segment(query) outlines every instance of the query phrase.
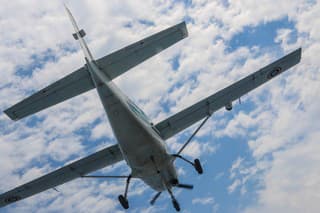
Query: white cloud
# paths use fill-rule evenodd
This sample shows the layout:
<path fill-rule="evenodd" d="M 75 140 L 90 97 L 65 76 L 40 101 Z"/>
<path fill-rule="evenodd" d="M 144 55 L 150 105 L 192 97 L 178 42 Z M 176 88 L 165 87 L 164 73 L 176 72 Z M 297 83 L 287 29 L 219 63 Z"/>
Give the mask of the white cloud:
<path fill-rule="evenodd" d="M 205 197 L 203 198 L 196 198 L 192 200 L 192 203 L 195 204 L 207 205 L 211 204 L 210 205 L 215 203 L 214 198 L 212 197 Z"/>
<path fill-rule="evenodd" d="M 286 53 L 299 46 L 303 46 L 302 64 L 284 76 L 250 94 L 245 100 L 251 101 L 256 105 L 251 112 L 240 112 L 230 120 L 222 119 L 218 121 L 213 119 L 194 142 L 187 148 L 185 154 L 197 158 L 207 152 L 214 152 L 214 145 L 199 139 L 210 131 L 215 136 L 245 137 L 249 128 L 255 128 L 255 132 L 249 132 L 249 147 L 255 160 L 254 164 L 247 164 L 245 158 L 239 164 L 235 163 L 230 176 L 234 182 L 229 187 L 230 193 L 242 187 L 251 179 L 258 179 L 264 187 L 259 192 L 258 203 L 247 211 L 284 211 L 286 206 L 293 212 L 307 210 L 317 212 L 319 184 L 317 180 L 319 147 L 315 141 L 318 137 L 320 108 L 319 103 L 319 61 L 320 49 L 318 24 L 319 20 L 319 3 L 314 4 L 309 1 L 295 1 L 281 0 L 276 3 L 267 0 L 259 1 L 192 1 L 190 8 L 184 8 L 182 3 L 175 3 L 171 1 L 101 1 L 67 1 L 79 23 L 87 32 L 87 40 L 95 56 L 100 57 L 137 40 L 181 21 L 187 15 L 193 20 L 187 25 L 191 36 L 181 43 L 139 66 L 115 81 L 120 87 L 137 101 L 155 121 L 160 120 L 207 96 L 275 59 L 275 52 L 267 53 L 257 47 L 252 48 L 244 47 L 228 53 L 228 40 L 247 26 L 256 26 L 261 23 L 286 17 L 294 22 L 298 35 L 297 41 L 293 43 L 288 42 L 293 34 L 292 29 L 279 29 L 276 40 Z M 2 2 L 0 10 L 1 27 L 3 31 L 0 35 L 0 65 L 3 70 L 0 81 L 0 108 L 4 109 L 34 91 L 58 79 L 83 65 L 82 55 L 76 42 L 71 39 L 72 27 L 64 13 L 62 1 L 45 2 L 37 0 L 27 1 L 10 1 Z M 30 126 L 31 118 L 13 123 L 0 114 L 0 162 L 1 160 L 0 180 L 1 192 L 54 169 L 45 164 L 51 159 L 57 160 L 62 164 L 67 161 L 72 154 L 77 158 L 88 154 L 88 145 L 91 140 L 104 139 L 112 140 L 111 129 L 103 123 L 106 117 L 95 91 L 83 95 L 40 113 L 35 118 L 41 119 L 34 125 Z M 113 195 L 122 192 L 124 186 L 91 180 L 90 182 L 78 181 L 61 186 L 64 195 L 46 192 L 18 203 L 16 207 L 8 208 L 10 212 L 43 211 L 86 212 L 117 211 L 118 207 Z M 23 77 L 15 73 L 18 67 L 26 69 L 37 63 L 33 56 L 41 56 L 50 49 L 55 59 L 34 70 L 32 75 Z M 170 61 L 173 57 L 180 55 L 179 69 L 173 72 Z M 176 138 L 171 140 L 169 146 L 176 151 L 183 141 Z M 162 112 L 161 101 L 170 103 L 168 112 Z M 138 20 L 145 20 L 155 22 L 153 26 L 142 25 Z M 144 190 L 138 183 L 134 188 L 140 193 Z M 224 115 L 222 110 L 215 114 L 219 119 Z M 81 131 L 88 131 L 89 137 L 80 134 Z M 273 156 L 271 161 L 264 158 L 269 155 Z M 130 22 L 131 28 L 123 27 Z M 16 171 L 22 171 L 23 175 L 19 176 Z M 65 49 L 70 48 L 75 51 L 70 52 Z"/>
<path fill-rule="evenodd" d="M 299 143 L 291 146 L 286 149 L 280 151 L 274 152 L 272 164 L 269 171 L 266 174 L 263 179 L 265 186 L 263 190 L 259 191 L 259 197 L 258 204 L 251 208 L 246 209 L 246 212 L 281 212 L 285 211 L 294 212 L 300 212 L 304 211 L 313 212 L 318 212 L 319 208 L 318 202 L 319 198 L 320 183 L 319 178 L 319 155 L 320 147 L 318 142 L 319 136 L 319 132 L 312 134 L 305 138 Z"/>
<path fill-rule="evenodd" d="M 113 133 L 111 128 L 109 124 L 107 122 L 103 121 L 101 122 L 95 126 L 92 130 L 91 137 L 94 139 L 98 139 L 104 137 L 112 137 Z"/>

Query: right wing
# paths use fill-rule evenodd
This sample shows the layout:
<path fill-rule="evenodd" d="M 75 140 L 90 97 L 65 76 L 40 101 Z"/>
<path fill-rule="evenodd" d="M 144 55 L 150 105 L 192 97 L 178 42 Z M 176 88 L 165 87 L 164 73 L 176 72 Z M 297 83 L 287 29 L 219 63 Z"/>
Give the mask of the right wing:
<path fill-rule="evenodd" d="M 160 52 L 165 49 L 188 36 L 188 34 L 185 22 L 176 25 L 144 39 L 132 44 L 117 51 L 111 54 L 96 60 L 98 66 L 110 79 L 114 79 L 128 70 Z"/>
<path fill-rule="evenodd" d="M 250 75 L 206 98 L 193 105 L 170 117 L 166 119 L 155 125 L 155 127 L 158 131 L 161 137 L 165 140 L 171 137 L 195 123 L 210 114 L 218 110 L 223 107 L 228 105 L 245 94 L 261 85 L 270 80 L 274 77 L 290 68 L 295 65 L 299 63 L 301 58 L 301 47 L 291 53 Z"/>
<path fill-rule="evenodd" d="M 184 38 L 188 35 L 185 22 L 178 24 L 121 49 L 95 61 L 98 67 L 112 80 L 132 68 Z M 12 120 L 18 120 L 27 116 L 38 112 L 44 109 L 64 101 L 94 88 L 95 88 L 90 75 L 85 65 L 76 71 L 41 90 L 4 111 Z"/>
<path fill-rule="evenodd" d="M 59 169 L 32 181 L 17 187 L 11 190 L 0 195 L 0 207 L 3 207 L 9 204 L 17 201 L 31 196 L 46 190 L 50 189 L 67 182 L 97 170 L 101 169 L 105 167 L 116 163 L 124 159 L 117 144 L 113 145 L 77 161 L 63 167 Z"/>

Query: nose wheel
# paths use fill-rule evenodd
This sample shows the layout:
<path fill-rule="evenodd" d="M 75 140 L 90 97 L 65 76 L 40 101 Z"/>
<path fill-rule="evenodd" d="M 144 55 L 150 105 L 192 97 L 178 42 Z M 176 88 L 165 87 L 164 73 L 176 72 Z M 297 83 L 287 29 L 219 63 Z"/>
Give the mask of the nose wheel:
<path fill-rule="evenodd" d="M 180 206 L 178 202 L 174 196 L 170 188 L 167 187 L 167 190 L 171 198 L 173 206 L 178 213 L 180 210 Z"/>
<path fill-rule="evenodd" d="M 172 203 L 177 212 L 181 211 L 180 210 L 180 206 L 177 200 L 175 198 L 174 200 L 173 198 Z"/>

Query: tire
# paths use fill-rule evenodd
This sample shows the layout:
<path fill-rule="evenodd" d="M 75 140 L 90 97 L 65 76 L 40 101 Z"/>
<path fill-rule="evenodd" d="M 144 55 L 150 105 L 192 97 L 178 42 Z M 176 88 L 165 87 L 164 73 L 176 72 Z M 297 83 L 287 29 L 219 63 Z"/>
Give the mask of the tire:
<path fill-rule="evenodd" d="M 198 173 L 199 174 L 203 174 L 203 168 L 202 167 L 199 159 L 195 159 L 194 162 L 194 166 L 196 170 Z"/>
<path fill-rule="evenodd" d="M 129 204 L 127 199 L 122 195 L 120 195 L 119 194 L 118 199 L 120 203 L 124 209 L 128 209 L 129 208 Z"/>
<path fill-rule="evenodd" d="M 179 203 L 175 200 L 172 201 L 174 207 L 178 213 L 180 211 L 180 207 Z"/>

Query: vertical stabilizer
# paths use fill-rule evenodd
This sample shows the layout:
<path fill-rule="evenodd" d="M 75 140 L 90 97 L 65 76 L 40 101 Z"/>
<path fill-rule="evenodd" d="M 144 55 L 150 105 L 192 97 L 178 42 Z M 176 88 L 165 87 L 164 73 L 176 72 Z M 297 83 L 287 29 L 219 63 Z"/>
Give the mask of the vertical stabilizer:
<path fill-rule="evenodd" d="M 64 6 L 69 17 L 73 26 L 75 33 L 74 32 L 73 37 L 77 40 L 79 40 L 80 44 L 81 47 L 85 56 L 85 57 L 88 61 L 92 61 L 94 60 L 90 51 L 83 37 L 86 35 L 85 31 L 83 29 L 79 30 L 79 28 L 75 20 L 70 11 L 65 4 Z"/>

